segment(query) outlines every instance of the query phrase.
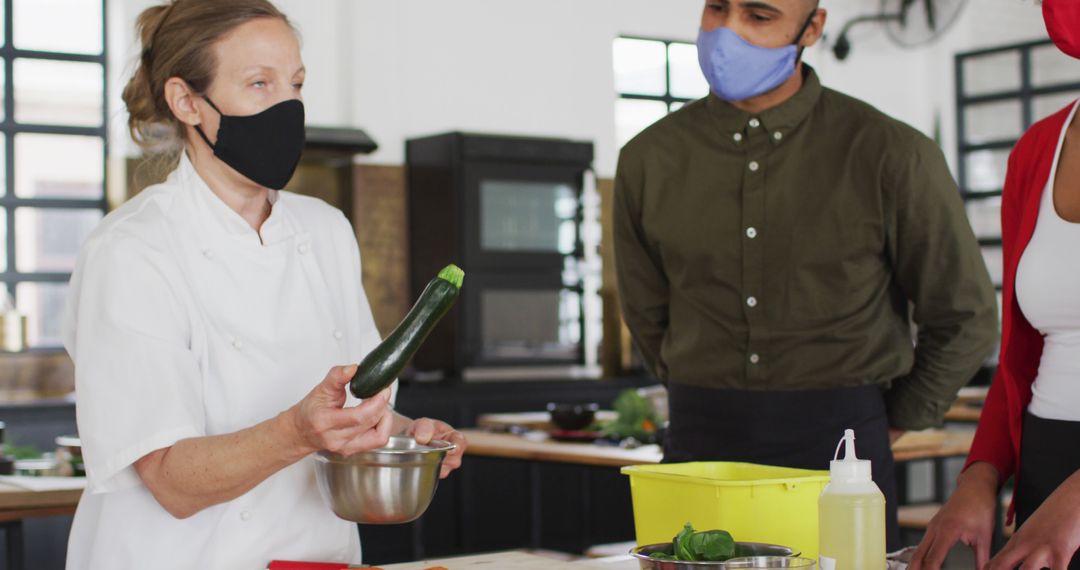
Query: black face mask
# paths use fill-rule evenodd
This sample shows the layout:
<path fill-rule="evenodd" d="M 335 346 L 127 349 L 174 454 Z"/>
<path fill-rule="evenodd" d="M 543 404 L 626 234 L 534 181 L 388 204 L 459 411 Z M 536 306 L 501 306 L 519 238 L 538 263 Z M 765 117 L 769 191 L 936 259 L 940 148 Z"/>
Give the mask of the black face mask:
<path fill-rule="evenodd" d="M 305 141 L 305 119 L 303 103 L 297 99 L 286 100 L 254 115 L 242 116 L 230 116 L 223 114 L 209 98 L 202 96 L 220 116 L 216 145 L 212 144 L 200 126 L 194 126 L 199 134 L 220 160 L 257 184 L 272 189 L 282 189 L 292 177 L 298 164 Z"/>

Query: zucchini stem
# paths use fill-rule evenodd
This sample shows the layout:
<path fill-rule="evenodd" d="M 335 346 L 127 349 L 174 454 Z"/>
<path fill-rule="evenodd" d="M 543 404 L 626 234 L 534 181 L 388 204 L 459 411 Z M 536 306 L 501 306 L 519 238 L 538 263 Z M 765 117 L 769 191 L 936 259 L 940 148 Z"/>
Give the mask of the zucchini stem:
<path fill-rule="evenodd" d="M 454 264 L 450 264 L 440 271 L 437 277 L 446 281 L 452 284 L 459 289 L 462 287 L 464 276 L 464 271 Z"/>

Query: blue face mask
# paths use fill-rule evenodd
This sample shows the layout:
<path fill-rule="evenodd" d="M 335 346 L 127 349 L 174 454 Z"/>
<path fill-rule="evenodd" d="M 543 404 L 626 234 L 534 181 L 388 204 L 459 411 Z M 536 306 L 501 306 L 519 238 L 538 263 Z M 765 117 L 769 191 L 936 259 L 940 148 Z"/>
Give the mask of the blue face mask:
<path fill-rule="evenodd" d="M 779 48 L 764 48 L 751 44 L 726 27 L 721 27 L 709 32 L 700 31 L 697 43 L 699 64 L 713 92 L 725 101 L 740 101 L 764 94 L 778 87 L 793 75 L 800 50 L 796 45 L 814 17 L 812 13 L 797 36 L 794 44 Z"/>

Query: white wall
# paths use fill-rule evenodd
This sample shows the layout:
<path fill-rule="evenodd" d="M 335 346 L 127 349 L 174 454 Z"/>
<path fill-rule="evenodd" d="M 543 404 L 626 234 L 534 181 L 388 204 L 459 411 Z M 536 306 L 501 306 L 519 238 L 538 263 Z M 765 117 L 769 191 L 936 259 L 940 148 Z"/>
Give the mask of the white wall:
<path fill-rule="evenodd" d="M 623 34 L 693 41 L 703 0 L 344 0 L 276 0 L 301 31 L 308 74 L 305 95 L 309 124 L 364 127 L 382 148 L 364 161 L 388 164 L 403 163 L 405 138 L 451 130 L 556 136 L 595 141 L 598 174 L 611 176 L 617 156 L 614 128 L 614 99 L 611 41 Z M 858 27 L 851 37 L 855 48 L 846 62 L 837 62 L 826 45 L 807 51 L 806 59 L 817 67 L 827 85 L 860 98 L 930 134 L 936 114 L 940 114 L 946 150 L 954 148 L 953 55 L 957 51 L 1045 37 L 1040 11 L 1032 0 L 970 0 L 964 16 L 945 38 L 929 47 L 905 51 L 891 44 L 874 24 Z M 136 51 L 131 30 L 137 12 L 153 0 L 118 0 L 110 3 L 111 96 L 114 101 L 113 126 L 124 124 L 119 92 Z M 879 5 L 876 0 L 823 0 L 822 5 L 830 10 L 829 29 L 835 35 L 848 18 Z M 132 153 L 130 145 L 113 144 L 118 153 Z M 114 142 L 127 137 L 120 127 L 114 131 Z"/>
<path fill-rule="evenodd" d="M 829 10 L 828 46 L 821 46 L 807 55 L 807 59 L 817 67 L 827 85 L 871 103 L 881 110 L 912 125 L 928 135 L 933 133 L 935 115 L 939 115 L 942 128 L 942 144 L 951 162 L 955 158 L 956 136 L 954 56 L 960 52 L 1046 38 L 1040 7 L 1032 0 L 969 0 L 960 18 L 946 34 L 934 44 L 919 49 L 903 49 L 893 44 L 876 24 L 864 24 L 855 28 L 850 36 L 853 46 L 851 55 L 841 63 L 831 54 L 831 46 L 844 23 L 850 18 L 867 12 L 867 5 L 877 6 L 878 2 L 866 0 L 822 0 L 822 5 Z"/>

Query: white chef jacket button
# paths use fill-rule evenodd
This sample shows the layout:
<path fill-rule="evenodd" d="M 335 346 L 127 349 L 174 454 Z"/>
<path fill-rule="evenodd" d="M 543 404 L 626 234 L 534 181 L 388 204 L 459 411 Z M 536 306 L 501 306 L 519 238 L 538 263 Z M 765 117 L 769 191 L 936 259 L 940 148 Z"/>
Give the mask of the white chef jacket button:
<path fill-rule="evenodd" d="M 243 511 L 240 513 L 240 517 L 242 521 L 248 521 L 252 518 L 252 514 L 248 511 Z"/>
<path fill-rule="evenodd" d="M 758 354 L 755 353 L 750 355 L 749 360 L 751 364 L 757 364 L 760 362 L 760 358 Z"/>
<path fill-rule="evenodd" d="M 204 249 L 202 250 L 202 254 L 207 260 L 213 259 L 214 255 L 213 251 L 210 249 Z"/>
<path fill-rule="evenodd" d="M 297 249 L 300 254 L 305 254 L 309 251 L 309 246 L 306 244 L 300 244 Z"/>
<path fill-rule="evenodd" d="M 752 118 L 749 122 L 749 126 L 752 128 L 756 128 L 760 126 L 760 121 L 756 118 Z"/>
<path fill-rule="evenodd" d="M 749 166 L 750 171 L 755 172 L 759 170 L 760 166 L 758 162 L 756 161 L 751 161 L 748 166 Z"/>
<path fill-rule="evenodd" d="M 732 136 L 736 142 L 741 142 L 743 139 L 743 135 L 740 133 L 736 133 Z"/>
<path fill-rule="evenodd" d="M 236 338 L 232 338 L 231 340 L 231 344 L 233 348 L 237 350 L 241 350 L 243 346 L 243 342 Z"/>
<path fill-rule="evenodd" d="M 333 333 L 334 338 L 340 341 L 343 337 L 343 332 L 339 330 L 335 330 Z"/>

